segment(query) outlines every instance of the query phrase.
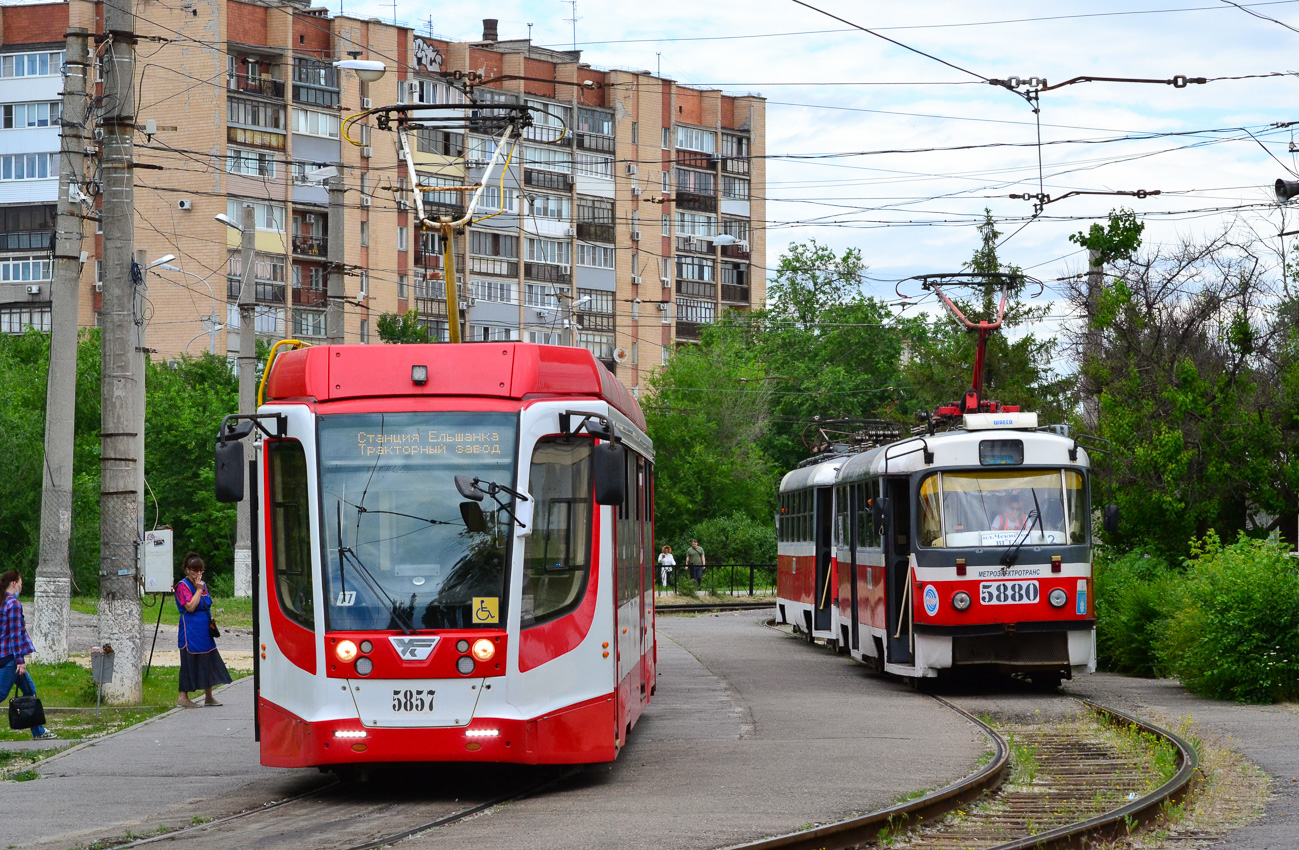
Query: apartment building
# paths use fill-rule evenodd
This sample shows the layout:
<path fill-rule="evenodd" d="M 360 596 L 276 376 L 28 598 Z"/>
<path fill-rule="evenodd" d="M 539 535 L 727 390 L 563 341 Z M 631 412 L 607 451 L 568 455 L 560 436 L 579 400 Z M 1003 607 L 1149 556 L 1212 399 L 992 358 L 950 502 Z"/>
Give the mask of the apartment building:
<path fill-rule="evenodd" d="M 378 343 L 378 317 L 413 310 L 436 338 L 447 339 L 450 324 L 442 232 L 419 227 L 415 192 L 430 218 L 459 219 L 499 146 L 499 155 L 469 224 L 454 235 L 457 305 L 464 340 L 522 340 L 588 347 L 631 387 L 728 310 L 749 311 L 765 303 L 765 100 L 684 86 L 646 71 L 591 68 L 577 51 L 548 50 L 523 39 L 502 39 L 489 19 L 479 41 L 446 41 L 371 19 L 357 19 L 289 3 L 230 1 L 169 4 L 138 0 L 137 118 L 135 244 L 148 260 L 173 253 L 178 259 L 149 271 L 147 345 L 161 356 L 238 350 L 241 234 L 213 219 L 219 212 L 238 222 L 246 205 L 255 209 L 255 327 L 260 337 L 324 340 L 329 270 L 345 273 L 344 335 L 347 342 Z M 63 40 L 68 26 L 103 29 L 97 4 L 74 0 L 0 9 L 0 332 L 48 326 Z M 388 104 L 440 105 L 463 121 L 436 122 L 411 112 L 411 170 L 399 154 L 397 132 L 370 115 L 343 132 L 349 115 Z M 97 323 L 100 239 L 91 215 L 85 227 L 80 322 Z M 504 105 L 525 106 L 534 123 L 505 145 L 477 119 Z M 332 63 L 351 57 L 383 61 L 386 76 L 369 84 Z M 87 197 L 97 197 L 98 160 L 92 155 L 84 183 Z M 342 181 L 341 201 L 328 190 L 335 176 Z"/>

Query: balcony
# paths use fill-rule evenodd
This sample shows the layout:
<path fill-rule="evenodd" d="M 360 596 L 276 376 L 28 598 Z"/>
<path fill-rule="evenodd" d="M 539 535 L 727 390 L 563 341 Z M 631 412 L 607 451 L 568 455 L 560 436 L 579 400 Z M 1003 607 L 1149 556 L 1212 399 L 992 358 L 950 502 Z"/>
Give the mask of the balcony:
<path fill-rule="evenodd" d="M 255 284 L 255 299 L 256 303 L 277 304 L 284 304 L 286 295 L 285 291 L 286 285 L 282 282 L 274 282 L 257 280 Z M 228 277 L 227 298 L 236 302 L 239 297 L 241 285 L 241 279 L 234 277 Z"/>
<path fill-rule="evenodd" d="M 715 195 L 703 194 L 677 190 L 674 198 L 677 209 L 696 212 L 717 213 L 717 199 Z"/>
<path fill-rule="evenodd" d="M 588 242 L 598 242 L 611 243 L 615 242 L 615 229 L 613 224 L 592 222 L 579 222 L 577 224 L 577 235 L 580 240 Z"/>
<path fill-rule="evenodd" d="M 680 166 L 710 170 L 714 170 L 718 158 L 716 154 L 703 152 L 678 149 L 676 155 L 676 164 Z"/>
<path fill-rule="evenodd" d="M 291 239 L 292 243 L 293 255 L 321 258 L 327 257 L 327 237 L 316 235 L 300 235 L 293 235 Z"/>
<path fill-rule="evenodd" d="M 340 93 L 338 89 L 302 84 L 295 82 L 292 89 L 294 103 L 298 105 L 338 109 L 340 103 Z"/>
<path fill-rule="evenodd" d="M 294 306 L 322 308 L 327 305 L 327 296 L 325 290 L 321 289 L 294 286 L 292 292 L 293 302 Z"/>
<path fill-rule="evenodd" d="M 566 190 L 572 187 L 572 174 L 524 168 L 524 184 L 530 187 L 559 190 Z"/>
<path fill-rule="evenodd" d="M 524 278 L 531 280 L 566 285 L 571 283 L 571 274 L 568 267 L 548 264 L 528 262 L 524 264 Z"/>
<path fill-rule="evenodd" d="M 676 240 L 676 248 L 677 252 L 688 252 L 709 255 L 713 255 L 713 245 L 710 239 L 705 239 L 697 237 L 682 237 L 678 236 Z"/>
<path fill-rule="evenodd" d="M 446 218 L 452 221 L 457 221 L 465 216 L 466 208 L 462 203 L 433 198 L 426 194 L 424 200 L 425 215 L 430 219 L 436 220 L 440 218 Z"/>
<path fill-rule="evenodd" d="M 690 297 L 712 299 L 716 298 L 716 284 L 712 283 L 685 279 L 677 279 L 676 290 L 679 295 Z"/>
<path fill-rule="evenodd" d="M 583 132 L 576 133 L 577 141 L 577 146 L 582 149 L 593 151 L 609 153 L 615 152 L 615 137 Z"/>
<path fill-rule="evenodd" d="M 51 251 L 53 246 L 54 230 L 28 230 L 26 231 L 14 231 L 6 233 L 0 233 L 0 251 Z"/>
<path fill-rule="evenodd" d="M 742 245 L 738 243 L 737 244 L 721 246 L 721 256 L 727 259 L 750 260 L 750 252 L 746 243 Z"/>
<path fill-rule="evenodd" d="M 748 285 L 726 284 L 721 284 L 721 300 L 726 303 L 748 304 L 750 301 L 750 289 Z"/>
<path fill-rule="evenodd" d="M 469 269 L 471 274 L 481 274 L 513 278 L 517 278 L 518 272 L 518 260 L 511 260 L 494 257 L 483 257 L 471 255 L 469 259 Z"/>
<path fill-rule="evenodd" d="M 749 158 L 726 158 L 722 160 L 722 169 L 724 173 L 742 176 L 746 176 L 750 174 L 751 167 Z"/>
<path fill-rule="evenodd" d="M 580 330 L 596 332 L 598 331 L 611 332 L 615 330 L 615 323 L 613 314 L 592 313 L 579 311 L 576 316 Z"/>
<path fill-rule="evenodd" d="M 690 322 L 678 320 L 676 324 L 676 338 L 681 341 L 699 341 L 701 324 L 694 322 Z"/>
<path fill-rule="evenodd" d="M 612 373 L 616 374 L 617 362 L 611 358 L 598 358 L 603 365 Z"/>
<path fill-rule="evenodd" d="M 285 92 L 285 83 L 267 76 L 255 76 L 244 73 L 228 74 L 228 90 L 235 91 L 283 100 Z"/>

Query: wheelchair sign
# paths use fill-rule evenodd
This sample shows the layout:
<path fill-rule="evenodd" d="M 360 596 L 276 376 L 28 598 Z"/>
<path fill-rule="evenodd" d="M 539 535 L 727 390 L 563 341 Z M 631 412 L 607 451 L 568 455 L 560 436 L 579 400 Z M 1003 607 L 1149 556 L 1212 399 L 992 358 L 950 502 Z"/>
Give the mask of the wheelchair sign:
<path fill-rule="evenodd" d="M 472 597 L 472 617 L 475 624 L 499 623 L 499 597 Z"/>

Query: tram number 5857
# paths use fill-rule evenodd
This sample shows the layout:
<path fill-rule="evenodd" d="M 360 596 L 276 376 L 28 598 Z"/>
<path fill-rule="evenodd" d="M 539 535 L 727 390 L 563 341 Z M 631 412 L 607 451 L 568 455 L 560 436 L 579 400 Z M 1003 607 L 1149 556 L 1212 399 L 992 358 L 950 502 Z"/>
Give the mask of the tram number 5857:
<path fill-rule="evenodd" d="M 1039 598 L 1039 589 L 1037 581 L 1001 581 L 999 582 L 984 582 L 980 584 L 980 602 L 985 605 L 998 604 L 1023 604 L 1036 602 Z"/>
<path fill-rule="evenodd" d="M 400 690 L 395 688 L 392 692 L 392 711 L 397 712 L 432 712 L 435 690 L 410 689 Z"/>

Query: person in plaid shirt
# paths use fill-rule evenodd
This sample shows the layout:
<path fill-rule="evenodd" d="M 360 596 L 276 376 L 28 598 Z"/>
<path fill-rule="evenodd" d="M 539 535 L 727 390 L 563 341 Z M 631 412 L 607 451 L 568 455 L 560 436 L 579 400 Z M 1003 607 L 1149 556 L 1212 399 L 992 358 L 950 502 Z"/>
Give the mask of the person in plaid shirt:
<path fill-rule="evenodd" d="M 15 685 L 22 694 L 33 697 L 36 693 L 35 685 L 26 668 L 25 657 L 36 652 L 27 631 L 22 607 L 18 599 L 22 586 L 22 576 L 16 571 L 11 570 L 0 575 L 0 701 L 8 699 L 10 691 Z M 33 737 L 39 739 L 50 739 L 58 737 L 56 733 L 39 725 L 31 729 Z"/>

